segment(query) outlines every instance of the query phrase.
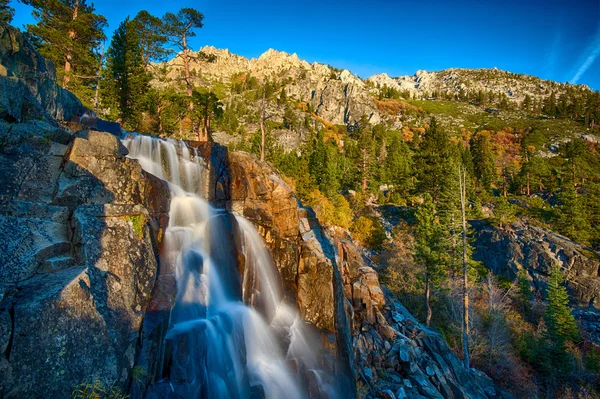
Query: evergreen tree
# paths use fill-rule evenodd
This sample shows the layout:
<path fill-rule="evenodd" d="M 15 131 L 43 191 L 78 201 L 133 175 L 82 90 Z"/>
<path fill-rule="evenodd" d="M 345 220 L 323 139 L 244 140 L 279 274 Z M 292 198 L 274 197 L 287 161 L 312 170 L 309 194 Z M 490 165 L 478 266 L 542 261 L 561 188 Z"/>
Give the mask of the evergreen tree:
<path fill-rule="evenodd" d="M 214 92 L 202 93 L 203 92 L 194 91 L 193 95 L 194 111 L 193 116 L 196 121 L 199 122 L 198 126 L 200 126 L 199 133 L 199 141 L 208 141 L 211 133 L 211 122 L 215 119 L 219 118 L 223 114 L 222 104 Z"/>
<path fill-rule="evenodd" d="M 118 116 L 122 120 L 122 124 L 130 129 L 137 129 L 141 120 L 141 113 L 144 107 L 145 96 L 148 91 L 151 77 L 145 70 L 140 43 L 139 31 L 135 22 L 128 18 L 119 25 L 114 33 L 107 55 L 107 64 L 105 73 L 106 83 L 105 97 L 114 97 Z"/>
<path fill-rule="evenodd" d="M 424 267 L 426 323 L 429 327 L 432 316 L 432 311 L 430 303 L 432 288 L 439 284 L 444 275 L 443 270 L 443 249 L 441 235 L 442 237 L 442 228 L 440 224 L 435 204 L 432 200 L 430 196 L 426 196 L 424 203 L 417 208 L 416 215 L 416 226 L 415 230 L 416 246 L 415 256 L 418 262 Z"/>
<path fill-rule="evenodd" d="M 9 6 L 10 0 L 0 0 L 0 22 L 11 23 L 14 15 L 14 10 L 13 8 Z"/>
<path fill-rule="evenodd" d="M 451 166 L 453 156 L 450 141 L 447 133 L 438 127 L 436 119 L 432 117 L 429 128 L 426 131 L 420 145 L 418 155 L 415 162 L 415 167 L 417 171 L 417 176 L 419 181 L 418 188 L 423 192 L 429 193 L 435 203 L 441 198 L 445 191 L 451 187 L 450 179 L 454 177 L 453 170 Z"/>
<path fill-rule="evenodd" d="M 45 57 L 53 61 L 57 68 L 58 79 L 62 81 L 62 86 L 76 93 L 84 103 L 90 104 L 93 97 L 92 93 L 97 82 L 97 71 L 101 62 L 99 48 L 101 43 L 105 38 L 103 31 L 107 25 L 107 21 L 103 16 L 96 14 L 93 4 L 88 4 L 86 0 L 22 0 L 23 3 L 33 7 L 32 14 L 37 23 L 33 25 L 27 25 L 27 30 L 39 48 L 40 53 Z"/>
<path fill-rule="evenodd" d="M 548 365 L 553 373 L 559 374 L 569 369 L 571 361 L 566 349 L 566 344 L 570 342 L 576 342 L 579 338 L 579 334 L 578 327 L 568 303 L 568 295 L 564 285 L 564 280 L 559 266 L 555 264 L 552 268 L 547 290 L 547 305 L 544 317 L 546 328 L 544 335 L 546 342 L 546 353 Z"/>
<path fill-rule="evenodd" d="M 518 281 L 518 286 L 517 284 L 518 292 L 518 296 L 521 303 L 521 308 L 523 312 L 527 315 L 531 312 L 533 298 L 533 294 L 531 290 L 530 283 L 526 269 L 520 269 L 517 277 Z"/>
<path fill-rule="evenodd" d="M 190 99 L 189 108 L 192 112 L 194 105 L 192 100 L 193 92 L 193 88 L 190 71 L 190 63 L 193 58 L 188 40 L 196 35 L 194 30 L 204 27 L 202 22 L 204 18 L 203 14 L 196 10 L 191 8 L 183 8 L 176 14 L 170 13 L 166 13 L 163 18 L 163 32 L 168 41 L 180 51 L 179 55 L 183 61 L 184 73 L 184 79 L 186 86 L 187 94 Z"/>
<path fill-rule="evenodd" d="M 398 135 L 394 135 L 386 149 L 387 153 L 383 163 L 382 180 L 383 183 L 394 185 L 394 191 L 407 193 L 411 186 L 412 166 L 413 162 L 412 158 L 412 154 L 407 144 L 402 141 Z"/>
<path fill-rule="evenodd" d="M 164 61 L 170 52 L 164 47 L 168 39 L 163 33 L 163 25 L 161 19 L 152 15 L 147 10 L 143 10 L 138 13 L 134 19 L 140 40 L 142 59 L 146 68 L 148 68 L 151 62 L 157 62 Z"/>
<path fill-rule="evenodd" d="M 556 95 L 554 91 L 553 91 L 547 99 L 545 100 L 544 105 L 542 111 L 546 114 L 550 116 L 556 116 L 557 114 Z"/>
<path fill-rule="evenodd" d="M 521 104 L 521 110 L 527 112 L 531 111 L 532 103 L 531 97 L 527 94 L 526 94 L 524 99 L 522 103 Z"/>
<path fill-rule="evenodd" d="M 302 201 L 306 201 L 308 197 L 314 186 L 314 183 L 309 170 L 310 169 L 308 160 L 304 155 L 300 160 L 298 178 L 296 182 L 296 192 Z"/>

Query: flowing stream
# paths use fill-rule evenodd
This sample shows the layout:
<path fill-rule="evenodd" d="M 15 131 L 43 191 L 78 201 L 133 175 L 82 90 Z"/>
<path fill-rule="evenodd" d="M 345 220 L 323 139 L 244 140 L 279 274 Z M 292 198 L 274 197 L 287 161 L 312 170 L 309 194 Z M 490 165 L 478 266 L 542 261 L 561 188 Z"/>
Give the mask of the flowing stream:
<path fill-rule="evenodd" d="M 183 142 L 131 134 L 122 139 L 129 152 L 129 157 L 137 160 L 144 170 L 168 182 L 171 194 L 169 223 L 165 233 L 161 261 L 161 273 L 175 273 L 177 284 L 177 297 L 171 312 L 169 328 L 166 338 L 171 344 L 172 359 L 170 381 L 174 393 L 184 398 L 282 398 L 291 399 L 312 397 L 335 398 L 329 373 L 322 371 L 320 367 L 318 337 L 311 336 L 312 330 L 298 315 L 295 306 L 285 302 L 279 274 L 262 239 L 251 223 L 242 217 L 213 207 L 199 195 L 208 172 L 203 159 Z"/>

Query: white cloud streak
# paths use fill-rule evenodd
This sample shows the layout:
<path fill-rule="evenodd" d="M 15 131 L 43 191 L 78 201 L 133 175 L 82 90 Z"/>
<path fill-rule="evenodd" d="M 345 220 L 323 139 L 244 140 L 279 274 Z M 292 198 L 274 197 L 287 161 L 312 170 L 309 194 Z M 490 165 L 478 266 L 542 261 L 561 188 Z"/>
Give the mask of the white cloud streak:
<path fill-rule="evenodd" d="M 585 59 L 581 64 L 573 78 L 571 79 L 571 83 L 577 83 L 578 81 L 593 64 L 598 56 L 600 56 L 600 26 L 599 26 L 595 36 L 588 46 L 583 54 Z"/>

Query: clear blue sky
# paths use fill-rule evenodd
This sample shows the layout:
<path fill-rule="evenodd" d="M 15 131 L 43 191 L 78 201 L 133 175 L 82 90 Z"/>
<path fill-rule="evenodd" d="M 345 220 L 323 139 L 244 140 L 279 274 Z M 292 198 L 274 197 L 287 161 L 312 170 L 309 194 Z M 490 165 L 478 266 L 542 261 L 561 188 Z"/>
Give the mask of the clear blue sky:
<path fill-rule="evenodd" d="M 317 61 L 348 69 L 362 77 L 384 72 L 392 76 L 413 74 L 419 69 L 433 71 L 453 67 L 479 68 L 492 67 L 564 82 L 583 83 L 600 91 L 600 0 L 470 1 L 397 0 L 345 1 L 228 0 L 212 1 L 186 0 L 100 0 L 95 2 L 97 10 L 109 20 L 109 35 L 124 18 L 144 9 L 159 17 L 168 11 L 175 12 L 182 7 L 194 7 L 205 14 L 205 26 L 191 42 L 195 49 L 205 45 L 213 45 L 247 57 L 256 57 L 269 48 L 295 53 L 310 62 Z M 19 27 L 32 21 L 28 8 L 12 0 L 17 12 L 13 24 Z"/>

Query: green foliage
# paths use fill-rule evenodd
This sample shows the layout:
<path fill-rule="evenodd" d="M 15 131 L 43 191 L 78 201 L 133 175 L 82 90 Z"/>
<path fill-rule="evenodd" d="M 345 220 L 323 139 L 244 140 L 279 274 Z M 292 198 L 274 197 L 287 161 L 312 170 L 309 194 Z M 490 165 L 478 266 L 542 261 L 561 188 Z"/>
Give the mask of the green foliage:
<path fill-rule="evenodd" d="M 128 216 L 123 216 L 122 219 L 126 221 L 131 223 L 133 229 L 139 239 L 143 239 L 144 237 L 144 227 L 147 221 L 146 217 L 143 215 L 126 215 Z"/>
<path fill-rule="evenodd" d="M 167 43 L 167 38 L 163 33 L 163 25 L 161 19 L 152 15 L 147 10 L 142 10 L 137 14 L 133 20 L 136 24 L 138 35 L 140 39 L 140 44 L 143 63 L 147 69 L 151 61 L 152 62 L 159 62 L 164 61 L 170 52 L 170 51 L 163 46 Z"/>
<path fill-rule="evenodd" d="M 182 8 L 175 14 L 168 12 L 163 17 L 163 25 L 162 34 L 166 37 L 168 41 L 174 45 L 180 50 L 184 50 L 184 47 L 189 48 L 187 41 L 191 38 L 196 36 L 194 29 L 203 28 L 203 23 L 202 22 L 204 18 L 203 14 L 197 10 L 190 8 Z"/>
<path fill-rule="evenodd" d="M 439 200 L 450 185 L 449 180 L 455 177 L 452 173 L 453 169 L 450 165 L 451 159 L 453 155 L 451 151 L 451 146 L 448 135 L 439 127 L 435 118 L 431 119 L 430 126 L 426 131 L 420 146 L 418 155 L 415 162 L 415 167 L 417 171 L 417 176 L 419 181 L 418 188 L 421 192 L 428 193 L 432 198 L 435 203 Z"/>
<path fill-rule="evenodd" d="M 11 23 L 14 15 L 14 8 L 13 8 L 9 6 L 10 0 L 0 0 L 0 21 L 3 22 L 7 23 Z"/>
<path fill-rule="evenodd" d="M 350 229 L 353 235 L 353 238 L 370 249 L 377 250 L 381 249 L 384 243 L 387 238 L 383 227 L 380 222 L 376 217 L 366 216 L 361 216 L 354 220 Z"/>
<path fill-rule="evenodd" d="M 33 7 L 32 15 L 37 24 L 27 25 L 27 31 L 43 56 L 53 61 L 57 69 L 57 76 L 63 87 L 72 91 L 86 104 L 90 106 L 97 81 L 97 75 L 101 60 L 99 48 L 105 37 L 103 31 L 107 26 L 107 21 L 103 16 L 96 14 L 93 4 L 89 4 L 87 0 L 80 0 L 76 2 L 72 0 L 22 0 L 23 3 Z"/>
<path fill-rule="evenodd" d="M 349 228 L 352 222 L 353 216 L 352 210 L 347 200 L 340 194 L 335 194 L 332 200 L 329 200 L 323 193 L 318 190 L 313 190 L 308 196 L 305 202 L 315 211 L 320 222 L 325 225 L 332 225 L 339 226 L 343 228 Z"/>
<path fill-rule="evenodd" d="M 574 187 L 568 187 L 559 194 L 560 205 L 558 211 L 558 224 L 560 232 L 581 242 L 585 243 L 589 243 L 589 234 L 591 227 L 590 220 L 587 215 L 583 200 Z"/>
<path fill-rule="evenodd" d="M 100 380 L 97 379 L 89 383 L 83 383 L 77 386 L 72 393 L 72 399 L 126 399 L 130 396 L 125 394 L 117 387 L 112 385 L 108 386 Z"/>
<path fill-rule="evenodd" d="M 103 95 L 107 106 L 113 100 L 116 113 L 126 128 L 137 131 L 141 123 L 141 115 L 144 108 L 144 103 L 149 89 L 150 75 L 146 70 L 140 45 L 141 38 L 138 22 L 127 19 L 115 30 L 107 56 L 107 65 L 105 71 Z"/>
<path fill-rule="evenodd" d="M 544 317 L 545 318 L 548 337 L 553 341 L 561 340 L 565 342 L 572 341 L 577 341 L 579 338 L 579 330 L 569 306 L 568 294 L 564 284 L 564 280 L 560 266 L 556 265 L 552 268 L 547 290 L 546 297 L 548 303 Z"/>
<path fill-rule="evenodd" d="M 417 207 L 415 216 L 416 220 L 415 235 L 416 244 L 415 253 L 415 260 L 422 264 L 430 282 L 434 284 L 439 284 L 444 277 L 445 254 L 445 242 L 443 238 L 444 232 L 443 227 L 440 222 L 435 203 L 427 196 L 422 204 Z"/>
<path fill-rule="evenodd" d="M 208 139 L 211 131 L 211 121 L 221 117 L 223 113 L 223 105 L 219 100 L 215 93 L 211 91 L 207 92 L 193 91 L 192 100 L 194 107 L 192 118 L 201 126 L 202 130 L 206 136 L 204 137 Z"/>
<path fill-rule="evenodd" d="M 139 384 L 144 382 L 148 375 L 148 372 L 146 368 L 138 365 L 139 366 L 135 366 L 132 370 L 132 381 Z"/>
<path fill-rule="evenodd" d="M 566 377 L 564 373 L 568 371 L 573 367 L 571 355 L 567 351 L 567 344 L 579 340 L 579 330 L 568 303 L 568 295 L 565 287 L 562 272 L 557 264 L 552 268 L 547 290 L 547 305 L 544 317 L 546 325 L 546 329 L 543 336 L 544 340 L 544 352 L 542 358 L 542 365 L 545 369 L 547 373 L 559 377 Z"/>
<path fill-rule="evenodd" d="M 514 222 L 516 219 L 516 214 L 514 206 L 503 196 L 499 196 L 494 198 L 493 204 L 494 218 L 494 222 L 501 226 Z"/>
<path fill-rule="evenodd" d="M 472 137 L 470 144 L 470 151 L 472 155 L 472 161 L 474 169 L 474 174 L 478 182 L 483 189 L 488 191 L 491 189 L 491 185 L 495 178 L 496 173 L 493 155 L 490 146 L 490 140 L 489 135 L 485 132 L 479 132 Z"/>

